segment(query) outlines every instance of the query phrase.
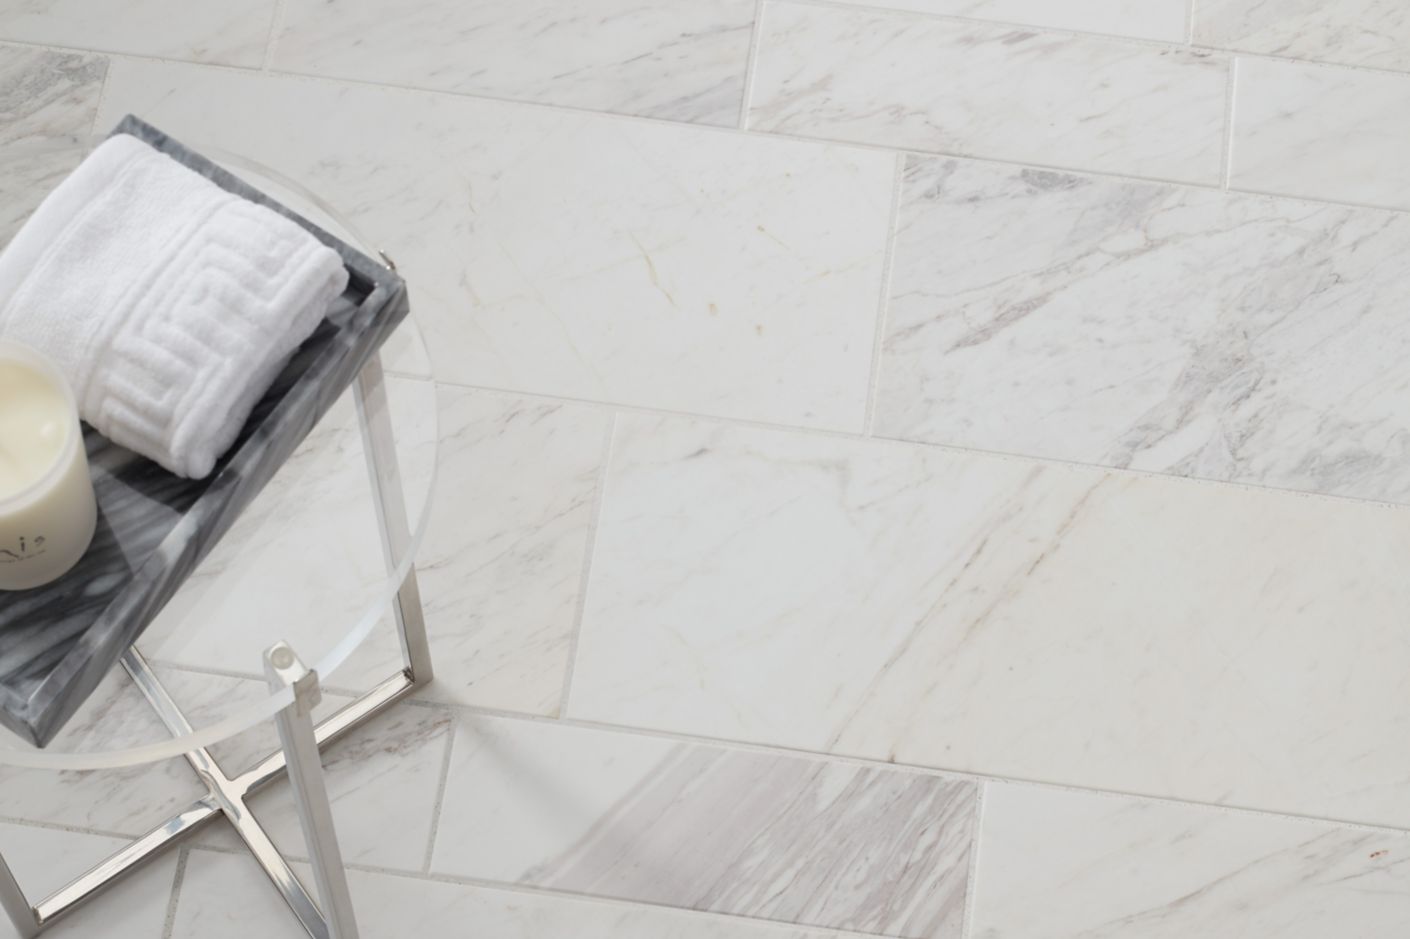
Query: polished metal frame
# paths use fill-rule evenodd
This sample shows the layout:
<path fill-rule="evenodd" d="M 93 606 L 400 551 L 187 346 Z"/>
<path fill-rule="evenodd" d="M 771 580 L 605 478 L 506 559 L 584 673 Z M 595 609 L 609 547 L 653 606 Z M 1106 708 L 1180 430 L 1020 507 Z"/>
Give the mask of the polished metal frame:
<path fill-rule="evenodd" d="M 392 610 L 403 653 L 403 669 L 315 726 L 310 715 L 320 698 L 319 677 L 303 665 L 288 644 L 280 642 L 264 653 L 264 671 L 273 693 L 292 686 L 295 700 L 274 716 L 282 747 L 235 776 L 226 774 L 206 747 L 183 754 L 209 793 L 37 904 L 31 905 L 0 856 L 0 903 L 22 939 L 29 939 L 219 816 L 228 819 L 312 939 L 357 939 L 357 929 L 323 775 L 320 750 L 432 679 L 432 665 L 414 564 L 396 592 Z M 390 572 L 403 560 L 411 542 L 380 357 L 375 353 L 356 378 L 354 393 L 383 546 Z M 290 780 L 313 871 L 318 901 L 307 890 L 247 807 L 249 797 L 286 774 Z M 124 667 L 169 731 L 175 736 L 191 732 L 191 725 L 134 646 L 121 658 Z"/>

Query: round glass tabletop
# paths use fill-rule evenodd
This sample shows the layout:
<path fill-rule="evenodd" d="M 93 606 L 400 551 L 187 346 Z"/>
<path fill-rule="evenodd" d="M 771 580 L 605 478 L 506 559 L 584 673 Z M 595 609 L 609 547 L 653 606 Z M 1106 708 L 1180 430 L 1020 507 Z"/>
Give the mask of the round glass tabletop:
<path fill-rule="evenodd" d="M 123 669 L 115 666 L 49 745 L 39 750 L 8 731 L 0 729 L 0 765 L 57 770 L 123 767 L 166 759 L 203 746 L 242 758 L 253 744 L 240 737 L 268 742 L 268 733 L 252 730 L 294 700 L 290 690 L 271 691 L 264 678 L 263 651 L 283 640 L 321 678 L 326 712 L 404 671 L 403 655 L 392 608 L 423 538 L 435 483 L 438 447 L 437 397 L 424 341 L 413 318 L 406 319 L 363 375 L 363 409 L 348 388 L 138 639 L 135 648 L 190 723 L 175 734 L 156 717 Z M 7 242 L 40 201 L 100 140 L 30 139 L 0 144 L 0 246 Z M 321 198 L 276 169 L 194 140 L 182 142 L 375 260 L 393 261 Z M 403 508 L 407 527 L 400 547 L 388 548 L 378 510 L 379 496 L 392 518 Z M 374 484 L 367 444 L 383 428 L 380 485 Z"/>

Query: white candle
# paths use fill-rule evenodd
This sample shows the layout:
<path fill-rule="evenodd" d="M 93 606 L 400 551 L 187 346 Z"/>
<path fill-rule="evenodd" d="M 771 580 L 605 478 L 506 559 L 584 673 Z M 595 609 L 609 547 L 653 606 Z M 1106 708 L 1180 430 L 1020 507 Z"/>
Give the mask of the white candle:
<path fill-rule="evenodd" d="M 96 505 L 76 407 L 66 382 L 55 367 L 35 351 L 21 345 L 0 341 L 0 590 L 23 590 L 49 583 L 73 567 L 88 548 L 96 527 Z"/>

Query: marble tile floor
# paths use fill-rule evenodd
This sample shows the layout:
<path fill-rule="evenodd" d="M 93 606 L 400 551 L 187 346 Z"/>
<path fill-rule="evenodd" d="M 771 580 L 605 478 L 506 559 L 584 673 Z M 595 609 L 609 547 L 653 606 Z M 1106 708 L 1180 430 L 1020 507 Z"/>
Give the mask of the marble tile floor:
<path fill-rule="evenodd" d="M 1409 14 L 1393 0 L 852 0 L 430 2 L 271 0 L 241 4 L 0 0 L 0 147 L 105 130 L 129 110 L 192 142 L 242 152 L 316 188 L 399 261 L 425 343 L 389 356 L 394 413 L 411 441 L 437 416 L 439 481 L 420 567 L 438 681 L 327 754 L 329 778 L 364 936 L 728 939 L 1187 939 L 1400 939 L 1410 925 L 1410 702 L 1410 590 L 1401 571 L 1410 552 L 1410 271 Z M 350 408 L 343 402 L 141 644 L 185 706 L 206 719 L 261 693 L 257 649 L 280 637 L 316 656 L 346 629 L 380 563 Z M 26 888 L 48 890 L 197 794 L 185 766 L 171 762 L 115 773 L 0 771 L 0 844 Z M 54 931 L 116 939 L 300 934 L 231 834 L 215 826 Z M 134 691 L 113 675 L 55 747 L 148 741 L 159 733 Z M 383 676 L 397 652 L 386 624 L 329 682 L 329 708 Z M 303 858 L 287 791 L 272 789 L 254 803 L 281 848 Z M 273 745 L 267 727 L 216 748 L 235 767 Z M 428 479 L 430 448 L 407 446 L 409 476 Z M 262 539 L 260 520 L 278 513 L 298 537 Z"/>

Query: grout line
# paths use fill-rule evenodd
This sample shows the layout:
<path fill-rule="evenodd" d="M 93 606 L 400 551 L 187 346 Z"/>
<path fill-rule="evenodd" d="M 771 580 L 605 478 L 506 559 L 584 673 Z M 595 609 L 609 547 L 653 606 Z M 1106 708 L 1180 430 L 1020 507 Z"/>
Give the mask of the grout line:
<path fill-rule="evenodd" d="M 1224 135 L 1222 159 L 1221 182 L 1222 188 L 1227 191 L 1231 184 L 1233 164 L 1234 132 L 1237 80 L 1239 57 L 1232 57 L 1230 61 L 1228 71 Z"/>
<path fill-rule="evenodd" d="M 870 371 L 868 378 L 862 433 L 863 437 L 872 437 L 876 406 L 879 391 L 882 356 L 888 320 L 890 293 L 895 260 L 896 245 L 898 240 L 900 207 L 907 157 L 898 153 L 894 165 L 894 176 L 889 213 L 886 240 L 883 256 Z"/>
<path fill-rule="evenodd" d="M 1365 831 L 1410 838 L 1410 828 L 1236 805 L 1229 805 L 1127 791 L 962 770 L 814 750 L 781 743 L 761 743 L 632 725 L 614 724 L 593 720 L 546 716 L 460 703 L 418 701 L 408 700 L 409 706 L 442 708 L 471 717 L 485 717 L 523 723 L 537 723 L 626 736 L 636 736 L 727 750 L 734 750 L 795 758 L 814 762 L 863 767 L 907 774 L 983 784 L 998 784 L 1111 799 L 1129 800 L 1243 817 L 1270 818 L 1338 829 Z"/>
<path fill-rule="evenodd" d="M 1063 467 L 1076 470 L 1095 471 L 1121 478 L 1166 482 L 1178 486 L 1186 485 L 1234 489 L 1251 493 L 1273 493 L 1279 496 L 1358 506 L 1375 506 L 1398 511 L 1410 511 L 1410 504 L 1306 490 L 1301 490 L 1235 480 L 1224 480 L 1113 466 L 1049 456 L 1041 456 L 889 436 L 863 436 L 854 431 L 802 426 L 668 409 L 618 402 L 610 402 L 510 388 L 488 386 L 437 378 L 438 384 L 486 393 L 568 403 L 597 409 L 703 422 L 741 428 L 773 431 L 801 436 L 904 449 L 937 451 L 1031 465 Z"/>
<path fill-rule="evenodd" d="M 973 934 L 977 893 L 978 858 L 980 849 L 984 810 L 986 802 L 985 797 L 989 783 L 980 781 L 977 786 L 970 846 L 970 853 L 962 922 L 960 933 L 961 939 L 969 939 Z"/>
<path fill-rule="evenodd" d="M 1024 161 L 951 150 L 924 150 L 892 145 L 771 130 L 759 131 L 533 101 L 451 91 L 403 84 L 275 70 L 263 74 L 249 67 L 178 60 L 124 53 L 102 52 L 108 59 L 153 62 L 180 67 L 289 80 L 338 88 L 356 87 L 525 108 L 711 134 L 742 135 L 758 141 L 770 140 L 920 157 L 964 160 L 982 164 L 1067 173 L 1087 178 L 1150 183 L 1213 192 L 1225 191 L 1222 184 L 1092 169 L 1076 166 Z M 1410 205 L 1399 206 L 1242 188 L 1230 191 L 1310 205 L 1334 205 L 1410 215 Z M 1358 69 L 1393 75 L 1410 80 L 1410 72 L 1326 63 L 1242 51 L 1197 47 L 1209 52 L 1241 57 L 1289 61 L 1336 70 Z M 9 43 L 60 52 L 93 51 L 0 39 L 0 49 Z M 789 0 L 823 6 L 839 6 L 826 0 Z"/>
<path fill-rule="evenodd" d="M 118 840 L 132 841 L 142 835 L 116 830 L 82 826 L 39 819 L 31 819 L 18 816 L 0 815 L 0 823 L 39 829 L 110 838 Z M 60 771 L 64 772 L 102 772 L 100 771 Z M 46 770 L 35 770 L 35 772 L 50 772 Z"/>
<path fill-rule="evenodd" d="M 447 726 L 447 740 L 441 766 L 439 782 L 434 801 L 428 842 L 421 869 L 422 873 L 429 873 L 438 836 L 438 831 L 448 784 L 457 729 L 457 724 L 452 717 Z"/>
<path fill-rule="evenodd" d="M 176 915 L 178 908 L 180 890 L 183 884 L 190 851 L 188 846 L 183 845 L 179 848 L 174 876 L 161 939 L 171 939 L 174 931 Z"/>
<path fill-rule="evenodd" d="M 270 72 L 279 34 L 283 21 L 287 0 L 275 0 L 274 8 L 272 12 L 269 29 L 267 34 L 264 52 L 259 70 L 266 73 Z"/>
<path fill-rule="evenodd" d="M 1196 19 L 1196 11 L 1198 0 L 1188 0 L 1186 14 L 1185 41 L 1187 45 L 1193 45 Z"/>
<path fill-rule="evenodd" d="M 749 48 L 747 54 L 745 76 L 739 117 L 737 127 L 742 131 L 747 129 L 749 110 L 751 102 L 762 30 L 762 22 L 766 0 L 756 0 Z"/>
<path fill-rule="evenodd" d="M 892 934 L 851 932 L 824 926 L 819 927 L 782 919 L 772 919 L 750 914 L 694 908 L 641 899 L 631 899 L 543 886 L 538 884 L 500 881 L 477 877 L 449 874 L 420 875 L 402 870 L 350 861 L 348 869 L 371 874 L 485 889 L 532 896 L 574 900 L 615 907 L 659 910 L 727 923 L 747 922 L 766 928 L 787 931 L 790 939 L 803 930 L 810 936 L 824 936 L 839 939 L 893 939 Z"/>
<path fill-rule="evenodd" d="M 93 119 L 91 123 L 89 134 L 91 138 L 97 138 L 99 134 L 98 122 L 102 114 L 107 98 L 111 77 L 113 63 L 111 57 L 105 57 L 103 64 L 103 78 L 100 84 L 98 98 L 95 105 Z"/>
<path fill-rule="evenodd" d="M 603 444 L 601 461 L 594 490 L 594 503 L 585 540 L 584 558 L 581 570 L 578 595 L 573 628 L 570 634 L 568 655 L 557 713 L 560 718 L 567 715 L 587 602 L 588 591 L 600 522 L 605 502 L 608 473 L 617 425 L 617 414 L 614 410 L 610 416 Z"/>

